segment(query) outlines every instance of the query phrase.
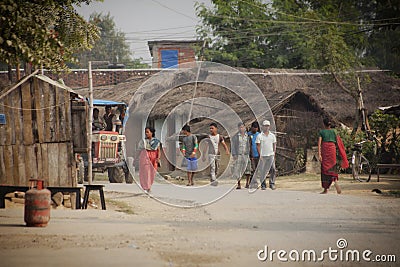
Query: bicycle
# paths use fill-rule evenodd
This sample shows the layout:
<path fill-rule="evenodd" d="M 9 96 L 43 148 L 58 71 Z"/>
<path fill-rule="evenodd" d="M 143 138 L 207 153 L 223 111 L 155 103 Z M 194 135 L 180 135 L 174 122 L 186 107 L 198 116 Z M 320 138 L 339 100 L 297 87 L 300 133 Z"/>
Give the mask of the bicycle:
<path fill-rule="evenodd" d="M 352 166 L 352 173 L 353 179 L 357 180 L 361 182 L 369 182 L 371 178 L 371 173 L 372 169 L 370 164 L 366 157 L 362 154 L 362 145 L 369 140 L 365 140 L 355 144 L 354 145 L 352 149 L 353 151 L 351 162 Z"/>

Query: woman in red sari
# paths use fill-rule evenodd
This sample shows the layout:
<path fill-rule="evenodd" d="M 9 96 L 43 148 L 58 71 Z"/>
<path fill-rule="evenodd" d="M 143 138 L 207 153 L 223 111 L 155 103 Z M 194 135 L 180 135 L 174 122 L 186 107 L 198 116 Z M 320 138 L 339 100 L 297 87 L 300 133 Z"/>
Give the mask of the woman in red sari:
<path fill-rule="evenodd" d="M 145 127 L 145 139 L 141 140 L 139 144 L 140 153 L 139 158 L 139 175 L 141 187 L 148 193 L 149 192 L 154 181 L 155 176 L 157 171 L 158 164 L 160 160 L 161 153 L 160 152 L 160 142 L 155 136 L 155 129 L 151 127 Z"/>
<path fill-rule="evenodd" d="M 331 130 L 331 121 L 326 118 L 323 121 L 325 128 L 319 132 L 318 149 L 319 155 L 319 159 L 321 163 L 321 181 L 323 189 L 322 194 L 326 194 L 333 181 L 338 194 L 341 194 L 341 189 L 338 183 L 337 163 L 336 154 L 337 156 L 336 148 L 338 148 L 339 154 L 341 158 L 341 168 L 348 168 L 349 165 L 343 143 L 340 137 L 333 128 Z"/>

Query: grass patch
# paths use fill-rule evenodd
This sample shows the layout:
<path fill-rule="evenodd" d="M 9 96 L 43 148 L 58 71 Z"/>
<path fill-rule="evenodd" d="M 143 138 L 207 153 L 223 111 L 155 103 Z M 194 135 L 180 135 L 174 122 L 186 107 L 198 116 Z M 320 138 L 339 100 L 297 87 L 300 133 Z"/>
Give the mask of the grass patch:
<path fill-rule="evenodd" d="M 107 172 L 101 173 L 96 173 L 98 172 L 92 174 L 94 175 L 93 180 L 94 181 L 108 181 L 109 179 L 108 177 L 108 173 Z"/>
<path fill-rule="evenodd" d="M 135 214 L 132 207 L 128 204 L 122 201 L 120 201 L 112 199 L 105 198 L 106 204 L 110 204 L 115 207 L 115 209 L 116 211 L 121 212 L 132 215 L 133 214 Z M 90 193 L 89 198 L 90 199 L 91 199 L 98 205 L 100 205 L 100 199 L 99 195 L 94 193 Z"/>
<path fill-rule="evenodd" d="M 400 190 L 389 190 L 388 193 L 390 196 L 396 197 L 400 197 Z"/>
<path fill-rule="evenodd" d="M 126 203 L 122 201 L 119 201 L 111 199 L 107 199 L 107 202 L 116 207 L 116 211 L 125 213 L 131 215 L 135 214 L 131 206 Z"/>
<path fill-rule="evenodd" d="M 283 176 L 279 176 L 276 178 L 280 180 L 291 181 L 316 181 L 320 180 L 320 175 L 318 174 L 311 174 L 302 173 L 298 174 Z"/>

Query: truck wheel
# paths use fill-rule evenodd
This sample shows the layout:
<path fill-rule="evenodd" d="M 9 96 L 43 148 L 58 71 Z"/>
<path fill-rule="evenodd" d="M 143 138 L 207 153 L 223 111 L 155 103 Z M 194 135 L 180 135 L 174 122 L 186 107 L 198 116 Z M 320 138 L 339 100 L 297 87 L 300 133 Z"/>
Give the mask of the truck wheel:
<path fill-rule="evenodd" d="M 128 184 L 132 184 L 134 180 L 133 181 L 133 176 L 131 175 L 129 171 L 126 173 L 125 174 L 125 182 Z"/>
<path fill-rule="evenodd" d="M 107 168 L 108 174 L 108 176 L 110 183 L 122 183 L 125 179 L 125 174 L 122 168 L 120 167 L 109 167 L 111 168 Z"/>

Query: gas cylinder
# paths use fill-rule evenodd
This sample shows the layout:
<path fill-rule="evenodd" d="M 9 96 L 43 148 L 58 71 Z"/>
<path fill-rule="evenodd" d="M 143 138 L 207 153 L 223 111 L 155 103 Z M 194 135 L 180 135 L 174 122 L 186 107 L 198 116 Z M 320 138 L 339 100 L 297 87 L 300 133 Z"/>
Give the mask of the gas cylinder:
<path fill-rule="evenodd" d="M 30 189 L 26 192 L 25 197 L 24 220 L 28 227 L 45 227 L 50 219 L 51 197 L 51 192 L 47 189 L 44 188 L 44 181 L 39 179 L 30 179 Z M 36 188 L 34 187 L 36 182 Z"/>

